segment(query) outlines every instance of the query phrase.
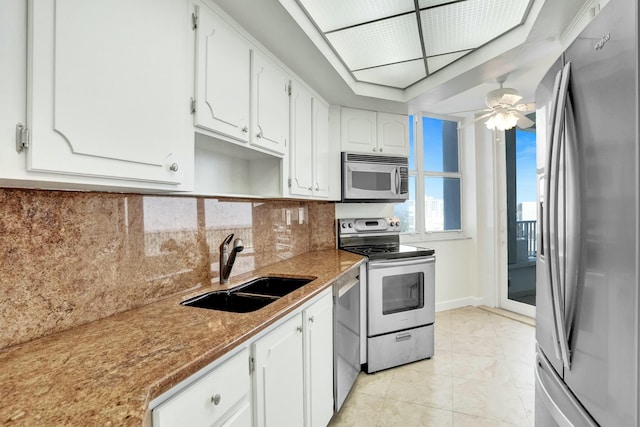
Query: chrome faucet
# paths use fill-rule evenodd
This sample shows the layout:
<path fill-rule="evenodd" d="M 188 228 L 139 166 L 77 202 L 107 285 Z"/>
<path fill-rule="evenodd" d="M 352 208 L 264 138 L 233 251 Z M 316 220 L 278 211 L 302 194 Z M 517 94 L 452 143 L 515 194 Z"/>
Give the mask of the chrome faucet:
<path fill-rule="evenodd" d="M 219 267 L 220 283 L 225 284 L 229 282 L 229 278 L 237 253 L 242 251 L 244 247 L 242 240 L 238 238 L 235 239 L 231 253 L 229 253 L 229 246 L 234 236 L 233 232 L 227 236 L 220 245 L 220 250 Z"/>

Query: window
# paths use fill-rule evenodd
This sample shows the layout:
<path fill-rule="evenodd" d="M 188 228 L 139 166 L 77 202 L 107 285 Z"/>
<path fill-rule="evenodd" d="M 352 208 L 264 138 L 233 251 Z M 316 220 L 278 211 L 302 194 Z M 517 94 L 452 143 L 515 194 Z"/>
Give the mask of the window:
<path fill-rule="evenodd" d="M 461 207 L 462 175 L 460 171 L 459 160 L 458 122 L 456 121 L 418 115 L 409 117 L 409 141 L 410 145 L 409 164 L 409 199 L 403 204 L 395 204 L 395 215 L 400 218 L 403 232 L 421 235 L 425 233 L 461 231 Z"/>

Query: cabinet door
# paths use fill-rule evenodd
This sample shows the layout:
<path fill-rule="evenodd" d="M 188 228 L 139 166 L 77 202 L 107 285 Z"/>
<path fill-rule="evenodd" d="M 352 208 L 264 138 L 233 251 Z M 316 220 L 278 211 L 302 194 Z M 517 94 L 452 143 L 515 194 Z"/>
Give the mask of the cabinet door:
<path fill-rule="evenodd" d="M 250 70 L 251 48 L 246 40 L 202 2 L 195 7 L 198 18 L 198 26 L 196 30 L 196 101 L 195 126 L 218 132 L 241 141 L 248 142 L 249 136 L 250 94 L 251 68 Z"/>
<path fill-rule="evenodd" d="M 372 111 L 362 110 L 347 108 L 342 108 L 341 113 L 341 150 L 345 151 L 371 154 L 377 152 L 376 121 L 376 112 Z"/>
<path fill-rule="evenodd" d="M 307 427 L 325 427 L 333 415 L 333 301 L 331 292 L 328 293 L 303 312 L 305 327 L 305 392 L 307 407 Z"/>
<path fill-rule="evenodd" d="M 330 165 L 332 154 L 337 162 L 339 158 L 338 152 L 331 154 L 329 144 L 329 131 L 328 127 L 329 115 L 329 110 L 327 105 L 316 99 L 313 99 L 313 129 L 314 165 L 314 175 L 315 179 L 314 186 L 314 196 L 325 198 L 329 196 L 330 186 Z"/>
<path fill-rule="evenodd" d="M 289 98 L 288 94 L 289 78 L 278 66 L 271 62 L 260 52 L 253 50 L 252 83 L 252 96 L 253 122 L 251 143 L 279 154 L 284 154 L 287 148 L 287 143 L 289 132 Z"/>
<path fill-rule="evenodd" d="M 187 2 L 178 0 L 63 0 L 51 1 L 31 0 L 29 6 L 28 125 L 32 133 L 27 166 L 29 170 L 175 184 L 182 182 L 183 171 L 192 171 L 193 153 L 187 146 L 194 143 L 189 136 L 190 115 L 187 107 L 189 96 L 187 69 L 189 27 L 189 10 Z"/>
<path fill-rule="evenodd" d="M 408 144 L 408 117 L 405 115 L 377 112 L 377 127 L 378 151 L 383 154 L 408 156 L 409 149 Z"/>
<path fill-rule="evenodd" d="M 303 88 L 292 82 L 291 105 L 291 134 L 290 157 L 290 172 L 291 184 L 289 188 L 290 194 L 307 196 L 312 195 L 314 186 L 312 165 L 314 161 L 313 150 L 313 143 L 314 129 L 312 125 L 313 113 L 312 111 L 313 105 L 312 95 Z"/>
<path fill-rule="evenodd" d="M 254 343 L 256 398 L 255 402 L 256 416 L 256 426 L 261 427 L 298 427 L 304 424 L 303 375 L 303 355 L 302 314 L 298 314 L 271 332 Z"/>

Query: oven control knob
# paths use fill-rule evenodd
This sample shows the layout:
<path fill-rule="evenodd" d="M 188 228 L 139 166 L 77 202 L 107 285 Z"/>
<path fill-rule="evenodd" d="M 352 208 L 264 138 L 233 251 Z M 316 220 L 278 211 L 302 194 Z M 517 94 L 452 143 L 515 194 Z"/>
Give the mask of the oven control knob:
<path fill-rule="evenodd" d="M 346 223 L 342 223 L 342 228 L 346 228 L 347 226 L 347 224 Z"/>
<path fill-rule="evenodd" d="M 348 226 L 349 228 L 353 228 L 353 224 L 351 223 L 349 223 Z"/>

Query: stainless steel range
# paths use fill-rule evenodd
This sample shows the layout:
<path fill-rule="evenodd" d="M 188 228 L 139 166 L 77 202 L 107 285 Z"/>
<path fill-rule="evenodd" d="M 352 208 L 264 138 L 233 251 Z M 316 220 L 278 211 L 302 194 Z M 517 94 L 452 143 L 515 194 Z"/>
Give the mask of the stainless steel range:
<path fill-rule="evenodd" d="M 400 222 L 395 218 L 374 218 L 370 219 L 338 219 L 338 248 L 368 257 L 366 281 L 361 279 L 362 283 L 366 285 L 367 316 L 366 371 L 370 373 L 419 360 L 432 357 L 434 352 L 435 292 L 435 250 L 404 245 L 399 242 Z"/>

